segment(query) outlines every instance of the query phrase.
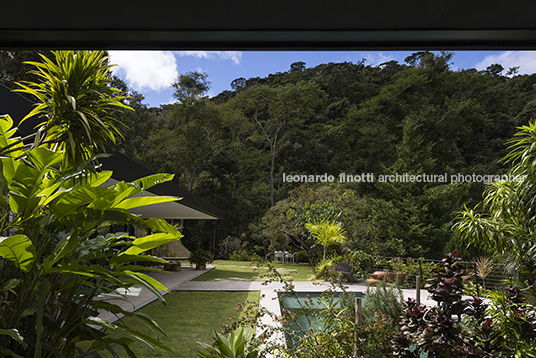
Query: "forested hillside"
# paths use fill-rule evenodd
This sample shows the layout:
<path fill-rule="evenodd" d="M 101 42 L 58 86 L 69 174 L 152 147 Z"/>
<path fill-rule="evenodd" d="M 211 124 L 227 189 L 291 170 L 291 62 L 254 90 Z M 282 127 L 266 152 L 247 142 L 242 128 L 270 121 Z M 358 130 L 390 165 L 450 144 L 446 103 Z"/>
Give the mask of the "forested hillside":
<path fill-rule="evenodd" d="M 536 75 L 516 75 L 516 69 L 510 69 L 505 76 L 501 65 L 493 65 L 482 71 L 471 69 L 453 70 L 450 63 L 453 53 L 416 52 L 402 64 L 392 61 L 376 66 L 359 63 L 327 63 L 309 69 L 304 62 L 292 63 L 288 71 L 261 78 L 238 78 L 231 83 L 232 91 L 226 91 L 212 98 L 207 97 L 210 81 L 206 74 L 186 73 L 179 76 L 174 83 L 176 103 L 149 109 L 143 102 L 143 96 L 130 90 L 116 78 L 113 83 L 131 94 L 130 105 L 136 110 L 120 119 L 128 126 L 117 149 L 156 171 L 174 173 L 176 182 L 225 211 L 227 216 L 221 221 L 185 221 L 183 243 L 191 250 L 201 246 L 218 254 L 240 248 L 263 255 L 274 249 L 303 249 L 303 233 L 299 229 L 299 219 L 286 218 L 287 210 L 330 201 L 336 209 L 345 213 L 350 247 L 384 255 L 441 257 L 445 248 L 453 249 L 457 245 L 450 228 L 463 205 L 472 206 L 481 200 L 484 182 L 458 183 L 434 181 L 414 182 L 379 182 L 380 175 L 443 175 L 448 178 L 458 175 L 486 175 L 507 173 L 507 168 L 498 161 L 507 153 L 507 142 L 515 132 L 516 127 L 527 123 L 536 113 Z M 0 81 L 10 86 L 21 77 L 20 67 L 12 64 L 18 58 L 3 51 L 0 55 Z M 284 175 L 325 175 L 333 175 L 334 183 L 301 184 L 284 180 Z M 352 175 L 371 174 L 376 179 L 350 183 L 337 183 L 341 173 Z M 351 191 L 351 197 L 339 198 L 346 190 Z"/>

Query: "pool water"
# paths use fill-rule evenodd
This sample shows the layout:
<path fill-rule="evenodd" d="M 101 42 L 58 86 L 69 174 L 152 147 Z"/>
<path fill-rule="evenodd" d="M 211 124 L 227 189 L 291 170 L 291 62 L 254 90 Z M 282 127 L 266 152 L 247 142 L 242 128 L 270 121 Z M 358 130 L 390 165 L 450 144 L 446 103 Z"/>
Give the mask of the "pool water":
<path fill-rule="evenodd" d="M 339 309 L 345 306 L 352 305 L 352 311 L 355 297 L 361 297 L 362 305 L 364 302 L 364 294 L 361 292 L 348 292 L 344 294 L 337 293 L 331 298 L 325 298 L 322 292 L 298 292 L 297 297 L 291 297 L 283 293 L 279 293 L 279 298 L 281 307 L 286 309 L 293 313 L 299 314 L 296 322 L 290 319 L 287 320 L 287 325 L 285 326 L 287 345 L 290 349 L 295 348 L 301 336 L 302 338 L 304 333 L 313 330 L 324 329 L 324 321 L 321 312 L 326 306 L 331 304 L 333 309 Z"/>

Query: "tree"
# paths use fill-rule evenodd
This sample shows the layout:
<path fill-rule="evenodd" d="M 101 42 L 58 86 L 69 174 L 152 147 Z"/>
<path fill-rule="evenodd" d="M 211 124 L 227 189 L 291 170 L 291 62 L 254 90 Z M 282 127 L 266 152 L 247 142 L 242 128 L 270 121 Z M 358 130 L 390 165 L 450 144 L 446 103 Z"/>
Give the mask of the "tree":
<path fill-rule="evenodd" d="M 325 95 L 318 86 L 310 82 L 298 82 L 300 83 L 274 87 L 270 87 L 265 85 L 255 86 L 241 92 L 235 99 L 235 104 L 244 111 L 244 115 L 257 125 L 258 132 L 251 140 L 259 141 L 265 140 L 268 146 L 270 161 L 269 177 L 270 199 L 271 206 L 275 205 L 275 198 L 274 175 L 276 167 L 276 159 L 280 141 L 288 127 L 300 127 L 308 116 L 313 115 L 315 109 L 322 105 Z"/>
<path fill-rule="evenodd" d="M 468 245 L 474 245 L 485 250 L 507 264 L 507 269 L 512 277 L 517 277 L 520 284 L 532 297 L 536 297 L 536 245 L 535 234 L 536 207 L 534 200 L 536 193 L 536 122 L 532 122 L 525 126 L 519 127 L 519 131 L 510 142 L 510 152 L 504 159 L 506 163 L 511 163 L 512 167 L 503 180 L 490 183 L 483 197 L 483 202 L 472 209 L 466 208 L 460 215 L 460 220 L 456 223 L 455 228 L 462 236 Z"/>
<path fill-rule="evenodd" d="M 332 222 L 326 221 L 316 223 L 307 223 L 306 227 L 312 234 L 317 240 L 319 244 L 323 246 L 323 261 L 327 260 L 326 259 L 326 255 L 327 249 L 330 245 L 335 244 L 343 244 L 347 239 L 341 223 Z"/>
<path fill-rule="evenodd" d="M 144 268 L 137 266 L 136 261 L 164 262 L 158 258 L 141 255 L 145 251 L 165 243 L 180 239 L 182 235 L 165 221 L 152 218 L 144 219 L 127 212 L 129 208 L 172 201 L 178 198 L 159 197 L 131 198 L 158 183 L 170 180 L 171 176 L 162 174 L 140 179 L 132 183 L 120 182 L 110 188 L 101 186 L 113 173 L 106 171 L 87 176 L 85 165 L 65 166 L 62 152 L 48 149 L 42 146 L 25 150 L 19 146 L 11 146 L 11 155 L 2 157 L 3 180 L 9 189 L 8 201 L 1 204 L 5 214 L 0 221 L 0 232 L 10 232 L 9 236 L 0 238 L 0 255 L 6 260 L 0 271 L 3 308 L 0 312 L 0 350 L 2 355 L 48 357 L 79 357 L 94 351 L 106 349 L 113 353 L 120 347 L 129 350 L 128 345 L 145 340 L 148 350 L 154 350 L 153 345 L 169 350 L 157 340 L 120 324 L 113 325 L 96 317 L 99 309 L 140 319 L 153 328 L 163 333 L 156 323 L 145 316 L 125 311 L 118 306 L 97 297 L 139 284 L 147 288 L 163 301 L 159 290 L 166 287 L 139 271 Z M 155 233 L 142 238 L 134 238 L 125 233 L 106 233 L 111 223 L 129 224 L 151 230 Z M 13 136 L 12 121 L 8 115 L 0 118 L 0 149 L 18 142 Z M 81 341 L 89 341 L 88 352 L 75 346 Z M 125 337 L 119 340 L 109 336 L 109 332 L 117 332 Z M 94 327 L 106 328 L 104 333 Z"/>
<path fill-rule="evenodd" d="M 64 159 L 66 165 L 74 165 L 85 161 L 91 158 L 98 148 L 106 151 L 106 146 L 113 146 L 116 142 L 116 136 L 122 136 L 118 128 L 122 124 L 115 118 L 115 114 L 119 111 L 131 108 L 121 102 L 122 97 L 117 96 L 119 90 L 107 85 L 110 80 L 108 60 L 103 51 L 54 51 L 55 62 L 41 54 L 42 62 L 25 62 L 36 67 L 29 72 L 38 78 L 40 82 L 23 81 L 17 84 L 21 87 L 17 91 L 35 96 L 38 101 L 36 106 L 22 121 L 26 120 L 35 116 L 40 122 L 36 123 L 37 132 L 26 139 L 34 139 L 27 145 L 35 147 L 45 145 L 49 148 L 56 146 L 65 153 Z"/>
<path fill-rule="evenodd" d="M 396 147 L 396 161 L 382 173 L 386 176 L 407 175 L 397 180 L 381 180 L 379 175 L 374 184 L 377 190 L 376 198 L 370 199 L 370 205 L 372 209 L 374 226 L 381 241 L 384 255 L 418 257 L 436 257 L 442 254 L 441 248 L 450 240 L 451 234 L 449 228 L 464 197 L 468 184 L 449 183 L 450 177 L 445 178 L 446 173 L 434 177 L 438 172 L 436 160 L 432 153 L 432 143 L 424 143 L 422 138 L 420 125 L 416 123 L 415 118 L 408 116 L 404 123 L 403 143 Z M 410 176 L 420 177 L 420 180 L 409 180 Z"/>
<path fill-rule="evenodd" d="M 131 208 L 179 200 L 174 197 L 132 197 L 157 184 L 171 180 L 171 175 L 159 174 L 139 179 L 131 183 L 120 182 L 110 187 L 101 186 L 113 175 L 110 171 L 96 171 L 94 164 L 97 160 L 95 153 L 97 146 L 114 142 L 117 129 L 113 115 L 117 109 L 129 108 L 115 94 L 118 90 L 106 86 L 108 66 L 102 52 L 54 52 L 58 63 L 43 58 L 44 63 L 36 63 L 35 73 L 43 82 L 24 82 L 23 91 L 36 95 L 40 101 L 32 112 L 43 117 L 32 144 L 26 145 L 15 135 L 16 129 L 9 115 L 0 116 L 1 187 L 6 189 L 0 203 L 3 215 L 0 219 L 0 232 L 7 236 L 0 237 L 0 255 L 6 260 L 0 269 L 0 288 L 2 292 L 0 316 L 0 356 L 69 357 L 96 356 L 98 351 L 107 350 L 116 355 L 118 350 L 131 352 L 129 345 L 139 342 L 155 355 L 154 346 L 170 350 L 155 338 L 120 324 L 111 324 L 96 317 L 101 310 L 136 318 L 156 332 L 165 334 L 157 324 L 145 315 L 126 311 L 101 296 L 142 284 L 164 302 L 159 290 L 166 289 L 159 282 L 139 271 L 147 269 L 137 265 L 137 261 L 165 262 L 158 258 L 142 254 L 148 250 L 181 238 L 182 234 L 164 220 L 140 217 L 127 212 Z M 139 238 L 109 231 L 114 224 L 130 225 L 152 231 L 151 235 Z M 110 332 L 118 333 L 122 338 L 111 337 Z M 81 342 L 89 342 L 86 347 L 77 346 Z"/>

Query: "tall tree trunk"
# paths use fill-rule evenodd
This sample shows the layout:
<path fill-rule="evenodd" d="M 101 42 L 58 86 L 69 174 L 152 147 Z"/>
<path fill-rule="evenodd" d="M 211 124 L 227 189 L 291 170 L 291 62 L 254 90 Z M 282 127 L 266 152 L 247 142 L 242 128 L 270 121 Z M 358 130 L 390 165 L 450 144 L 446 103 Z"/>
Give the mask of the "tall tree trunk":
<path fill-rule="evenodd" d="M 271 163 L 269 184 L 270 186 L 270 191 L 271 207 L 275 206 L 274 189 L 274 181 L 275 161 L 275 145 L 274 143 L 271 147 Z"/>

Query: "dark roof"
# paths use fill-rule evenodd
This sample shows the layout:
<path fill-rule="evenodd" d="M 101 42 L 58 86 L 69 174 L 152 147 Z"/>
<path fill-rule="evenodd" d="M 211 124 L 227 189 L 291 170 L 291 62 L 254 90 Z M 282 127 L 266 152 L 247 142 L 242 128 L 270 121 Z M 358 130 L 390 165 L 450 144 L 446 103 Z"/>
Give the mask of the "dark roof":
<path fill-rule="evenodd" d="M 154 205 L 141 208 L 135 212 L 143 215 L 171 219 L 222 219 L 225 213 L 211 204 L 173 182 L 166 182 L 155 186 L 148 191 L 154 195 L 171 196 L 175 196 L 183 198 L 178 202 Z M 110 157 L 100 160 L 103 169 L 114 171 L 112 178 L 115 181 L 126 181 L 130 182 L 148 175 L 155 174 L 155 172 L 129 157 L 119 152 L 114 152 Z M 0 114 L 10 114 L 15 124 L 19 123 L 22 118 L 32 110 L 32 102 L 21 95 L 0 84 Z M 33 130 L 30 118 L 19 127 L 19 135 L 24 136 L 31 134 Z"/>

